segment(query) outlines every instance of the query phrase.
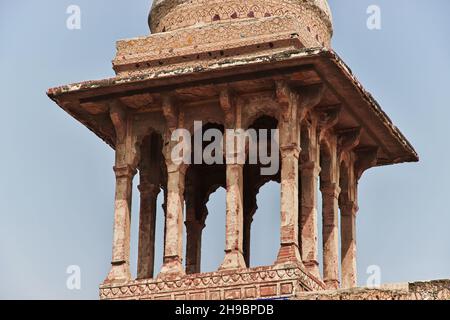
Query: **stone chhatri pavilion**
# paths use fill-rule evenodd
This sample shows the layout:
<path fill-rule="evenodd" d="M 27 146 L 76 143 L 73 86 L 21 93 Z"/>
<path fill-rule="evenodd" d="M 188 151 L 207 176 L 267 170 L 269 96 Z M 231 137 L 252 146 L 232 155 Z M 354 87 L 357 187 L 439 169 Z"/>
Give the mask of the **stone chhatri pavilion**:
<path fill-rule="evenodd" d="M 416 152 L 346 65 L 330 48 L 332 33 L 332 17 L 326 0 L 155 0 L 149 16 L 150 36 L 118 41 L 113 67 L 116 73 L 114 78 L 68 85 L 48 90 L 48 96 L 67 112 L 111 146 L 116 152 L 115 166 L 116 184 L 112 268 L 100 289 L 100 299 L 229 299 L 294 298 L 307 292 L 356 287 L 356 220 L 358 209 L 358 182 L 364 171 L 373 167 L 419 161 Z M 193 121 L 202 121 L 206 128 L 226 129 L 243 128 L 278 128 L 280 133 L 281 171 L 275 176 L 261 176 L 259 166 L 234 164 L 214 165 L 193 165 L 177 164 L 169 157 L 176 142 L 171 141 L 171 133 L 178 128 L 193 130 Z M 271 267 L 250 268 L 250 240 L 252 219 L 257 208 L 256 197 L 260 187 L 270 180 L 281 183 L 281 233 L 278 258 Z M 206 204 L 210 195 L 220 187 L 226 187 L 226 212 L 216 214 L 226 215 L 226 245 L 223 264 L 216 273 L 200 273 L 202 232 L 208 212 Z M 140 176 L 139 250 L 137 279 L 132 279 L 130 271 L 130 224 L 132 183 L 136 173 Z M 163 268 L 159 274 L 154 275 L 156 200 L 160 190 L 164 190 L 165 236 Z M 318 263 L 318 196 L 322 196 L 323 236 L 323 266 Z M 185 264 L 183 258 L 183 222 L 186 227 L 187 236 Z"/>

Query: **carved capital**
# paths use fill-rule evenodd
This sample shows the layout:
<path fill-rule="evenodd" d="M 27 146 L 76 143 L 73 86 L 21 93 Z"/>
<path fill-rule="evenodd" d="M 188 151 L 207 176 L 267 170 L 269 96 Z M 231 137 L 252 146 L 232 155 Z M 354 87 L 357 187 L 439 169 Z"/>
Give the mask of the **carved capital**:
<path fill-rule="evenodd" d="M 281 146 L 280 145 L 280 149 L 281 157 L 284 158 L 290 157 L 294 157 L 299 160 L 301 149 L 297 144 L 289 144 L 291 145 Z"/>
<path fill-rule="evenodd" d="M 188 166 L 188 165 L 181 163 L 183 164 L 176 164 L 171 161 L 170 158 L 166 161 L 167 172 L 168 174 L 179 173 L 179 174 L 184 176 L 186 173 Z"/>
<path fill-rule="evenodd" d="M 311 176 L 315 177 L 319 176 L 321 169 L 318 163 L 314 161 L 308 161 L 310 162 L 306 162 L 302 163 L 300 167 L 302 176 Z"/>
<path fill-rule="evenodd" d="M 316 84 L 318 85 L 313 85 L 305 87 L 300 88 L 296 91 L 299 97 L 299 110 L 298 115 L 300 121 L 304 120 L 308 112 L 309 112 L 321 102 L 325 91 L 325 84 Z"/>
<path fill-rule="evenodd" d="M 325 107 L 315 108 L 314 113 L 318 120 L 318 124 L 320 135 L 320 139 L 322 140 L 327 132 L 337 125 L 339 121 L 340 114 L 342 109 L 340 105 L 333 106 L 329 106 Z"/>
<path fill-rule="evenodd" d="M 340 204 L 341 215 L 344 216 L 356 216 L 358 211 L 359 211 L 359 208 L 356 202 L 357 201 L 353 201 L 347 200 L 349 201 L 344 201 L 341 203 Z"/>
<path fill-rule="evenodd" d="M 186 229 L 188 233 L 191 232 L 195 232 L 202 231 L 205 227 L 206 226 L 204 221 L 192 220 L 186 220 L 185 223 Z"/>
<path fill-rule="evenodd" d="M 287 105 L 291 102 L 291 98 L 292 92 L 287 81 L 283 80 L 278 80 L 275 82 L 276 88 L 276 96 L 279 103 L 283 105 Z"/>
<path fill-rule="evenodd" d="M 359 145 L 361 137 L 361 128 L 359 127 L 357 128 L 352 128 L 348 129 L 340 130 L 336 133 L 338 137 L 338 154 L 340 155 L 344 152 L 348 152 L 354 149 Z"/>
<path fill-rule="evenodd" d="M 141 181 L 140 186 L 139 184 L 138 189 L 142 195 L 150 196 L 156 198 L 160 192 L 160 190 L 159 185 L 152 183 L 145 182 Z"/>
<path fill-rule="evenodd" d="M 232 91 L 229 87 L 224 87 L 220 92 L 220 98 L 219 96 L 220 105 L 224 113 L 225 119 L 225 124 L 227 128 L 234 128 L 235 126 L 236 114 L 236 99 L 233 92 Z"/>
<path fill-rule="evenodd" d="M 323 195 L 328 196 L 334 197 L 334 198 L 338 199 L 341 192 L 341 189 L 337 183 L 324 183 L 320 188 L 321 191 Z"/>
<path fill-rule="evenodd" d="M 111 102 L 110 103 L 110 117 L 116 132 L 116 144 L 118 144 L 123 141 L 125 140 L 127 129 L 127 114 L 126 107 L 125 107 L 118 101 L 113 101 Z"/>
<path fill-rule="evenodd" d="M 165 94 L 162 94 L 162 107 L 163 113 L 167 123 L 168 129 L 172 131 L 175 130 L 178 126 L 178 115 L 179 117 L 178 109 L 176 106 L 175 100 L 173 96 L 167 93 L 163 93 Z"/>
<path fill-rule="evenodd" d="M 296 118 L 296 114 L 298 107 L 298 95 L 295 94 L 289 85 L 287 81 L 283 80 L 276 80 L 276 94 L 277 100 L 280 106 L 281 115 L 280 120 L 286 122 L 290 122 Z"/>
<path fill-rule="evenodd" d="M 126 165 L 124 166 L 115 166 L 114 169 L 115 174 L 117 179 L 123 178 L 127 178 L 132 179 L 135 175 L 137 172 L 137 170 L 131 166 L 130 165 Z"/>

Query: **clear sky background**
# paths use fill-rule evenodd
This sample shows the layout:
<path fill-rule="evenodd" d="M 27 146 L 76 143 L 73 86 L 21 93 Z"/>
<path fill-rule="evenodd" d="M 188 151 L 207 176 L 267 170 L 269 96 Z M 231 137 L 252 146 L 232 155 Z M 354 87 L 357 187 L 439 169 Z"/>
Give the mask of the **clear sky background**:
<path fill-rule="evenodd" d="M 147 17 L 151 0 L 120 1 L 98 0 L 0 0 L 0 206 L 0 298 L 13 299 L 97 299 L 99 286 L 108 273 L 111 256 L 114 186 L 114 152 L 88 130 L 71 118 L 45 96 L 46 88 L 68 83 L 114 76 L 110 63 L 114 56 L 116 40 L 148 34 Z M 360 210 L 358 218 L 358 268 L 360 285 L 366 285 L 368 266 L 380 266 L 383 283 L 450 278 L 450 210 L 448 204 L 450 189 L 449 149 L 450 99 L 450 19 L 450 0 L 330 0 L 334 18 L 335 35 L 332 45 L 416 148 L 421 157 L 421 162 L 374 169 L 365 174 L 360 184 Z M 258 198 L 260 210 L 256 213 L 252 237 L 252 265 L 270 264 L 275 260 L 279 239 L 279 185 L 273 184 L 264 187 Z M 221 190 L 212 196 L 209 206 L 210 212 L 204 237 L 202 269 L 208 271 L 215 270 L 223 259 L 225 210 L 225 192 Z M 66 8 L 72 4 L 80 5 L 82 14 L 82 30 L 67 30 L 66 25 Z M 373 4 L 381 6 L 382 30 L 372 32 L 366 27 L 367 7 Z M 133 207 L 132 270 L 136 273 L 138 195 L 135 191 Z M 81 290 L 68 290 L 66 268 L 77 264 L 81 269 Z M 162 261 L 162 220 L 160 209 L 157 230 L 157 271 Z"/>

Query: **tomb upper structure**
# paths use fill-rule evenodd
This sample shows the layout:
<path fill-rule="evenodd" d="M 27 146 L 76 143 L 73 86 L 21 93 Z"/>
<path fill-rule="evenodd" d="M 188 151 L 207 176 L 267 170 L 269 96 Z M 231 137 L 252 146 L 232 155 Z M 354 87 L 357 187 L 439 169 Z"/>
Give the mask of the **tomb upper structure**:
<path fill-rule="evenodd" d="M 323 46 L 329 46 L 333 31 L 331 11 L 326 0 L 249 0 L 245 1 L 239 0 L 157 0 L 153 2 L 151 11 L 149 15 L 149 26 L 152 33 L 157 33 L 173 31 L 186 28 L 204 26 L 212 24 L 224 24 L 245 21 L 262 19 L 272 17 L 286 18 L 287 17 L 296 20 L 301 27 L 299 31 L 313 34 L 314 38 Z"/>

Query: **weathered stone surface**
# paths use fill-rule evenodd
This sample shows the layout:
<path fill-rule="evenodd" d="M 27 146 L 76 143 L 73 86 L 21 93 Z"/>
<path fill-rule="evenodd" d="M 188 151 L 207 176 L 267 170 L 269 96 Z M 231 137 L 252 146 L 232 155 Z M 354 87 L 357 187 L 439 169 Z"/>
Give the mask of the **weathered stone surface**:
<path fill-rule="evenodd" d="M 147 300 L 162 299 L 209 300 L 246 299 L 269 298 L 281 297 L 294 298 L 299 292 L 323 289 L 322 284 L 311 279 L 302 267 L 292 267 L 279 268 L 271 267 L 265 267 L 227 271 L 222 271 L 185 276 L 168 280 L 157 279 L 153 280 L 137 280 L 118 286 L 103 284 L 100 289 L 100 298 L 112 300 L 117 299 L 140 299 Z"/>
<path fill-rule="evenodd" d="M 389 289 L 388 286 L 377 289 L 358 288 L 342 290 L 302 293 L 298 294 L 294 299 L 303 300 L 450 300 L 450 280 L 442 280 L 438 281 L 420 282 L 405 284 L 403 288 L 393 289 Z"/>
<path fill-rule="evenodd" d="M 271 16 L 280 17 L 288 16 L 293 17 L 302 23 L 302 28 L 297 32 L 311 33 L 317 42 L 329 43 L 332 33 L 332 21 L 330 9 L 326 0 L 248 0 L 244 2 L 237 0 L 162 0 L 154 2 L 149 18 L 149 25 L 153 33 L 163 32 L 181 29 L 198 25 L 218 24 L 223 23 L 228 24 L 233 21 L 239 21 L 263 19 Z"/>
<path fill-rule="evenodd" d="M 113 66 L 116 73 L 114 78 L 69 85 L 48 90 L 48 95 L 66 111 L 115 149 L 116 188 L 112 264 L 111 270 L 100 290 L 101 299 L 251 299 L 280 297 L 311 299 L 401 299 L 443 299 L 449 296 L 447 282 L 411 284 L 405 289 L 322 291 L 326 289 L 351 288 L 356 287 L 356 220 L 358 208 L 357 183 L 365 170 L 378 166 L 419 160 L 413 148 L 343 62 L 329 47 L 332 34 L 331 13 L 325 0 L 253 0 L 244 2 L 236 0 L 156 0 L 150 16 L 151 29 L 156 33 L 145 37 L 119 41 Z M 261 176 L 258 165 L 229 163 L 210 166 L 180 162 L 171 156 L 176 144 L 171 138 L 177 128 L 193 133 L 195 120 L 225 133 L 227 129 L 279 129 L 279 153 L 281 157 L 281 171 L 271 176 Z M 253 216 L 257 209 L 256 196 L 261 186 L 270 181 L 281 183 L 280 248 L 276 263 L 271 267 L 249 268 L 251 259 L 250 246 Z M 202 234 L 208 212 L 206 204 L 210 195 L 221 186 L 226 189 L 226 240 L 224 261 L 218 272 L 200 273 Z M 138 280 L 132 280 L 130 269 L 130 226 L 132 181 L 139 169 L 140 210 L 138 264 Z M 156 277 L 154 271 L 156 196 L 164 190 L 164 257 L 162 271 Z M 318 264 L 318 190 L 320 186 L 323 205 L 323 267 Z M 233 158 L 241 151 L 225 149 L 225 159 Z M 339 261 L 339 217 L 341 224 L 341 261 Z M 187 232 L 187 243 L 183 245 L 183 223 Z M 186 246 L 186 266 L 183 262 L 183 246 Z M 339 278 L 339 263 L 342 271 Z"/>

